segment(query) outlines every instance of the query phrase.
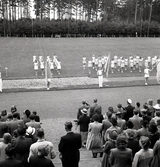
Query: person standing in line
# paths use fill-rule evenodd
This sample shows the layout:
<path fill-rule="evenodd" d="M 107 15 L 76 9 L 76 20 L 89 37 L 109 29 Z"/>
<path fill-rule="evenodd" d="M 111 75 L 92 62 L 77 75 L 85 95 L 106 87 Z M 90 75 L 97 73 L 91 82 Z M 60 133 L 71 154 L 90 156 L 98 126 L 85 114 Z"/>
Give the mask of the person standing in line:
<path fill-rule="evenodd" d="M 82 144 L 81 135 L 79 134 L 75 134 L 77 133 L 72 132 L 72 126 L 73 128 L 72 122 L 69 122 L 69 121 L 65 123 L 65 129 L 67 133 L 67 134 L 61 137 L 60 142 L 58 146 L 58 149 L 60 153 L 60 157 L 62 161 L 62 166 L 65 167 L 78 167 L 79 165 L 80 157 L 80 153 L 79 149 L 80 149 Z"/>
<path fill-rule="evenodd" d="M 97 72 L 99 83 L 99 88 L 102 88 L 103 86 L 103 71 L 100 67 L 99 70 Z"/>
<path fill-rule="evenodd" d="M 5 149 L 5 151 L 7 158 L 6 160 L 0 162 L 0 167 L 24 167 L 21 161 L 17 160 L 14 158 L 15 153 L 15 149 L 10 143 Z"/>
<path fill-rule="evenodd" d="M 30 159 L 30 162 L 29 163 L 30 167 L 54 167 L 54 165 L 51 160 L 46 158 L 46 157 L 49 153 L 49 148 L 47 144 L 45 145 L 40 145 L 38 148 L 38 155 L 34 156 L 33 155 Z"/>
<path fill-rule="evenodd" d="M 142 149 L 135 154 L 132 164 L 132 167 L 149 167 L 153 158 L 153 149 L 149 149 L 150 143 L 150 141 L 148 137 L 144 136 L 140 139 L 140 145 Z"/>
<path fill-rule="evenodd" d="M 78 125 L 80 126 L 80 132 L 82 139 L 82 146 L 85 147 L 87 139 L 88 133 L 88 129 L 90 121 L 90 118 L 87 114 L 87 108 L 86 110 L 85 108 L 81 110 L 82 113 L 82 117 L 81 115 L 78 121 Z"/>

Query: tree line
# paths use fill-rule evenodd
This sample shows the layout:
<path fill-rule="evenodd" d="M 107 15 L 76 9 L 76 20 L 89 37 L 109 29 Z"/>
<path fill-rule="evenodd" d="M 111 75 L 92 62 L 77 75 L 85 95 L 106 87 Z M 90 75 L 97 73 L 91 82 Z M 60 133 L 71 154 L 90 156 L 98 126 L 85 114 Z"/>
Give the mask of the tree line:
<path fill-rule="evenodd" d="M 56 36 L 57 34 L 63 36 L 137 36 L 159 36 L 160 32 L 160 0 L 0 0 L 0 32 L 1 36 Z"/>

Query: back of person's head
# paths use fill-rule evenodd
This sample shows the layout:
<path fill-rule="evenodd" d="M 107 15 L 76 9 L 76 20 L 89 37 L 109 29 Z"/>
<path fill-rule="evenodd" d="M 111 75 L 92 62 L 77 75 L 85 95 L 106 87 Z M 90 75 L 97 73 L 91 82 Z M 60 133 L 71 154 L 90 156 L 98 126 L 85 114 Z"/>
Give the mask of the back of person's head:
<path fill-rule="evenodd" d="M 135 126 L 134 125 L 131 121 L 127 121 L 126 126 L 127 124 L 127 128 L 131 129 Z"/>
<path fill-rule="evenodd" d="M 37 115 L 37 112 L 35 111 L 31 112 L 35 115 Z"/>
<path fill-rule="evenodd" d="M 152 133 L 150 134 L 155 134 L 158 130 L 157 126 L 155 122 L 151 121 L 149 124 L 149 131 Z"/>
<path fill-rule="evenodd" d="M 65 125 L 65 129 L 67 130 L 71 130 L 73 126 L 72 123 L 73 122 L 67 121 L 66 121 L 64 125 Z"/>
<path fill-rule="evenodd" d="M 38 154 L 42 156 L 47 156 L 49 153 L 49 148 L 47 144 L 45 145 L 39 145 L 38 148 Z"/>
<path fill-rule="evenodd" d="M 136 105 L 139 109 L 140 105 L 140 102 L 136 102 Z"/>
<path fill-rule="evenodd" d="M 6 144 L 11 143 L 12 137 L 10 134 L 11 133 L 4 133 L 3 138 L 4 143 Z"/>
<path fill-rule="evenodd" d="M 122 108 L 122 104 L 117 104 L 117 108 Z"/>
<path fill-rule="evenodd" d="M 140 146 L 145 150 L 147 150 L 149 147 L 151 143 L 149 138 L 145 136 L 142 136 L 140 139 Z"/>
<path fill-rule="evenodd" d="M 139 114 L 139 110 L 138 109 L 134 109 L 134 111 L 133 109 L 134 115 L 138 115 Z"/>
<path fill-rule="evenodd" d="M 156 116 L 160 117 L 160 111 L 156 111 Z"/>
<path fill-rule="evenodd" d="M 82 101 L 82 104 L 85 105 L 87 103 L 84 101 Z"/>
<path fill-rule="evenodd" d="M 147 110 L 148 109 L 148 105 L 149 104 L 145 103 L 143 104 L 143 108 Z"/>
<path fill-rule="evenodd" d="M 95 102 L 93 103 L 97 103 L 98 100 L 96 98 L 93 100 Z"/>
<path fill-rule="evenodd" d="M 126 136 L 121 134 L 119 135 L 118 135 L 116 143 L 116 147 L 119 149 L 123 150 L 127 147 L 128 141 Z"/>
<path fill-rule="evenodd" d="M 157 104 L 160 104 L 160 99 L 157 99 Z"/>
<path fill-rule="evenodd" d="M 29 110 L 25 110 L 25 113 L 27 117 L 29 117 L 31 113 Z"/>
<path fill-rule="evenodd" d="M 25 136 L 26 132 L 26 128 L 24 127 L 19 127 L 17 130 L 19 136 Z"/>
<path fill-rule="evenodd" d="M 117 126 L 117 119 L 113 117 L 111 118 L 111 122 L 113 126 Z"/>
<path fill-rule="evenodd" d="M 12 120 L 13 119 L 13 115 L 12 114 L 8 114 L 7 118 Z"/>
<path fill-rule="evenodd" d="M 114 112 L 114 110 L 112 106 L 110 106 L 109 108 L 108 106 L 108 111 L 112 113 Z"/>
<path fill-rule="evenodd" d="M 13 113 L 13 118 L 18 118 L 18 113 L 16 112 Z"/>
<path fill-rule="evenodd" d="M 110 119 L 112 116 L 112 112 L 108 111 L 107 110 L 107 114 L 106 112 L 108 118 Z"/>
<path fill-rule="evenodd" d="M 35 116 L 36 115 L 32 114 L 28 117 L 32 120 L 35 120 Z"/>
<path fill-rule="evenodd" d="M 100 118 L 98 114 L 94 114 L 92 117 L 93 121 L 97 121 L 98 122 Z"/>
<path fill-rule="evenodd" d="M 1 116 L 6 116 L 7 114 L 7 110 L 2 110 L 1 112 Z"/>
<path fill-rule="evenodd" d="M 149 124 L 150 123 L 146 120 L 143 120 L 142 119 L 141 124 L 144 128 L 147 128 Z"/>
<path fill-rule="evenodd" d="M 45 134 L 44 133 L 44 129 L 40 128 L 38 129 L 37 130 L 37 135 L 39 138 L 43 138 Z"/>
<path fill-rule="evenodd" d="M 153 105 L 153 101 L 154 100 L 150 99 L 147 101 L 148 105 L 152 106 Z"/>
<path fill-rule="evenodd" d="M 13 145 L 9 144 L 8 145 L 5 149 L 5 152 L 7 156 L 12 157 L 15 153 L 15 147 Z"/>
<path fill-rule="evenodd" d="M 13 132 L 13 137 L 16 138 L 19 136 L 18 131 L 16 128 Z"/>
<path fill-rule="evenodd" d="M 12 105 L 11 108 L 11 113 L 13 113 L 17 111 L 17 109 L 15 105 Z"/>

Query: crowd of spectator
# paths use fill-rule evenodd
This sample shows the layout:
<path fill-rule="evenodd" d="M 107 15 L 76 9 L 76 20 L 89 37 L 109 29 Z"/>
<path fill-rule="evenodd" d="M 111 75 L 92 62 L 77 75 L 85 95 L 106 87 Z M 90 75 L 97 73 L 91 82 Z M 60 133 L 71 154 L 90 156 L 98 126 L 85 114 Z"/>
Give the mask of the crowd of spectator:
<path fill-rule="evenodd" d="M 92 107 L 83 100 L 82 105 L 78 110 L 76 123 L 77 123 L 76 131 L 81 134 L 82 140 L 82 146 L 88 150 L 92 150 L 93 156 L 95 159 L 98 153 L 100 153 L 101 161 L 101 167 L 123 166 L 124 167 L 158 167 L 160 163 L 160 114 L 160 98 L 154 106 L 152 98 L 150 99 L 142 105 L 140 102 L 136 102 L 133 106 L 132 100 L 128 99 L 125 107 L 121 106 L 123 105 L 118 103 L 116 107 L 112 106 L 108 107 L 106 114 L 102 113 L 102 107 L 98 104 L 98 100 L 94 98 Z M 98 151 L 101 147 L 103 153 L 99 152 L 93 152 L 96 148 Z"/>
<path fill-rule="evenodd" d="M 150 99 L 142 105 L 138 101 L 133 106 L 132 99 L 127 99 L 127 103 L 124 108 L 121 103 L 114 106 L 109 106 L 107 111 L 103 114 L 101 105 L 98 104 L 98 100 L 94 98 L 92 106 L 85 101 L 82 101 L 82 106 L 78 108 L 76 124 L 77 133 L 72 131 L 72 122 L 65 122 L 64 126 L 67 134 L 61 137 L 58 145 L 59 155 L 63 167 L 79 167 L 80 153 L 79 149 L 82 147 L 87 150 L 91 150 L 95 159 L 100 152 L 101 162 L 101 167 L 123 166 L 124 167 L 159 167 L 160 159 L 160 99 L 157 99 L 157 103 L 154 105 L 153 100 Z M 41 126 L 40 117 L 38 116 L 36 111 L 24 110 L 22 118 L 15 105 L 12 105 L 10 113 L 5 110 L 1 111 L 0 120 L 0 167 L 54 167 L 54 165 L 52 161 L 56 156 L 52 142 L 46 140 L 44 130 Z M 94 152 L 96 149 L 101 151 Z"/>
<path fill-rule="evenodd" d="M 53 149 L 53 144 L 49 141 L 45 140 L 45 135 L 44 130 L 41 126 L 40 119 L 40 117 L 38 116 L 36 111 L 31 112 L 30 110 L 24 110 L 22 118 L 21 116 L 17 109 L 15 105 L 12 105 L 10 113 L 5 110 L 1 111 L 0 120 L 0 167 L 36 167 L 34 166 L 41 167 L 54 167 L 54 163 L 50 160 L 53 159 L 57 156 L 56 155 Z"/>

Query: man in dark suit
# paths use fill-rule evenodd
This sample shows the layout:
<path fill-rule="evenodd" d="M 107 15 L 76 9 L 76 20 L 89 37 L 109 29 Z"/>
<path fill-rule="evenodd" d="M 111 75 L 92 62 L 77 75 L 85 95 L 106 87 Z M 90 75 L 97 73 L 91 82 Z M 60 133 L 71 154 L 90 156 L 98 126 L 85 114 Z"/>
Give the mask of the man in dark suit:
<path fill-rule="evenodd" d="M 89 116 L 91 119 L 94 114 L 98 114 L 98 115 L 102 114 L 102 107 L 99 105 L 97 103 L 98 100 L 96 99 L 93 100 L 94 104 L 90 109 L 90 112 Z"/>
<path fill-rule="evenodd" d="M 5 149 L 5 152 L 7 156 L 7 159 L 3 161 L 0 162 L 0 167 L 23 167 L 22 162 L 18 160 L 14 159 L 15 149 L 10 143 Z"/>
<path fill-rule="evenodd" d="M 81 147 L 82 142 L 81 141 L 81 135 L 79 134 L 73 133 L 72 130 L 72 123 L 70 122 L 66 122 L 65 125 L 65 129 L 67 133 L 65 136 L 62 136 L 59 144 L 58 147 L 60 153 L 60 157 L 62 161 L 62 166 L 65 167 L 77 167 L 79 166 L 80 154 L 79 150 Z"/>
<path fill-rule="evenodd" d="M 19 120 L 18 117 L 18 113 L 14 112 L 16 113 L 13 113 L 13 120 L 12 120 L 8 122 L 6 122 L 8 128 L 8 132 L 12 135 L 13 135 L 14 130 L 18 129 L 17 128 L 22 126 L 23 127 L 24 127 L 24 123 L 23 120 Z"/>
<path fill-rule="evenodd" d="M 126 123 L 129 119 L 129 118 L 133 117 L 133 111 L 135 108 L 136 107 L 132 106 L 132 101 L 133 100 L 129 99 L 127 101 L 127 107 L 124 108 L 126 112 L 125 111 L 124 118 L 126 121 Z"/>
<path fill-rule="evenodd" d="M 12 144 L 15 148 L 15 158 L 18 160 L 22 161 L 24 167 L 28 167 L 28 165 L 29 165 L 27 161 L 29 154 L 29 150 L 32 143 L 32 139 L 31 138 L 27 138 L 25 137 L 26 133 L 26 129 L 22 127 L 19 127 L 17 131 L 18 131 L 18 133 L 19 137 L 14 140 Z"/>

